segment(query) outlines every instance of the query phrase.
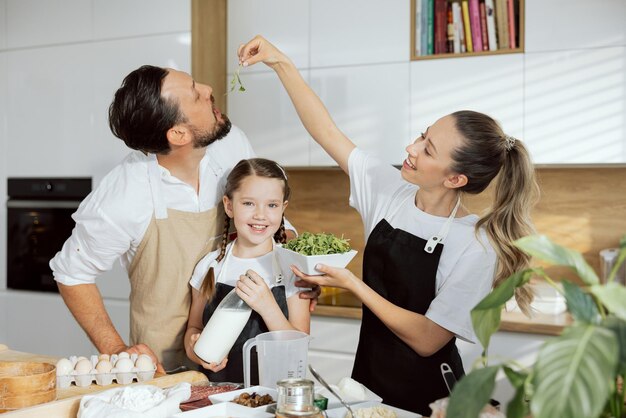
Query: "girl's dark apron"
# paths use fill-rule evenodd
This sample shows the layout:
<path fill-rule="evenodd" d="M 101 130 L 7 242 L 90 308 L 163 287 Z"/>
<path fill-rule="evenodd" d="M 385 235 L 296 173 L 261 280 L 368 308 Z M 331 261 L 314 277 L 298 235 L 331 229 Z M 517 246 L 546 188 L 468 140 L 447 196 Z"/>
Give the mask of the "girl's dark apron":
<path fill-rule="evenodd" d="M 253 338 L 262 333 L 269 331 L 262 318 L 257 312 L 253 310 L 249 319 L 228 355 L 228 361 L 226 367 L 217 373 L 212 372 L 201 367 L 199 368 L 208 378 L 212 382 L 228 382 L 241 383 L 244 381 L 243 358 L 243 345 L 248 339 Z M 223 283 L 216 283 L 216 292 L 211 302 L 206 305 L 203 314 L 203 325 L 206 325 L 221 301 L 234 287 Z M 288 309 L 284 285 L 276 285 L 270 289 L 273 295 L 285 317 L 288 319 Z M 259 380 L 258 373 L 258 364 L 255 346 L 251 351 L 250 373 L 251 379 L 251 385 L 258 385 Z M 275 282 L 280 282 L 280 271 L 277 271 L 277 263 L 274 256 L 273 262 L 274 278 Z M 228 259 L 228 252 L 226 253 L 220 276 L 225 270 L 225 265 Z"/>
<path fill-rule="evenodd" d="M 360 337 L 352 377 L 382 397 L 384 403 L 427 416 L 432 415 L 428 404 L 449 394 L 440 370 L 441 363 L 448 363 L 459 380 L 464 374 L 462 362 L 453 338 L 436 353 L 428 357 L 422 357 L 392 332 L 364 305 Z M 383 218 L 370 234 L 364 253 L 363 277 L 366 284 L 393 304 L 420 314 L 425 314 L 436 294 L 436 274 L 444 244 L 439 244 L 448 232 L 445 224 L 438 235 L 427 241 L 400 229 L 394 228 Z M 456 207 L 448 221 L 448 227 L 456 212 Z"/>

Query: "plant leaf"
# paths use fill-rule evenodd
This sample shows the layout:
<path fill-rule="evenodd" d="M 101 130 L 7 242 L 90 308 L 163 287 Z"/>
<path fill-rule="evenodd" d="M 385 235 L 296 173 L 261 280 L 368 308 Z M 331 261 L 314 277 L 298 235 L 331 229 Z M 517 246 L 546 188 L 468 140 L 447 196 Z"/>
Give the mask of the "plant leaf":
<path fill-rule="evenodd" d="M 529 281 L 534 269 L 526 269 L 515 273 L 508 278 L 494 289 L 473 308 L 471 312 L 472 321 L 475 333 L 485 350 L 488 347 L 491 335 L 499 328 L 501 317 L 501 312 L 505 303 L 514 295 L 515 288 L 520 286 Z"/>
<path fill-rule="evenodd" d="M 626 321 L 625 321 L 614 316 L 609 316 L 603 321 L 602 325 L 607 328 L 614 332 L 618 341 L 619 351 L 618 369 L 617 371 L 620 375 L 624 376 L 626 373 Z"/>
<path fill-rule="evenodd" d="M 590 290 L 610 312 L 621 319 L 626 320 L 626 287 L 616 282 L 612 282 L 605 284 L 592 286 Z"/>
<path fill-rule="evenodd" d="M 581 324 L 568 327 L 561 336 L 547 342 L 540 351 L 534 368 L 535 372 L 534 378 L 535 390 L 530 405 L 534 418 L 553 418 L 557 417 L 580 418 L 597 417 L 603 409 L 610 393 L 612 376 L 615 377 L 615 369 L 618 359 L 617 339 L 611 331 L 594 325 Z"/>
<path fill-rule="evenodd" d="M 590 285 L 599 284 L 599 279 L 595 272 L 584 259 L 579 252 L 566 248 L 554 243 L 544 235 L 533 235 L 521 238 L 515 241 L 514 244 L 528 254 L 553 264 L 568 266 L 576 271 L 579 276 L 585 284 Z"/>
<path fill-rule="evenodd" d="M 525 399 L 525 382 L 529 375 L 525 372 L 513 370 L 511 367 L 503 366 L 503 370 L 508 379 L 516 391 L 514 396 L 507 405 L 507 418 L 522 418 L 528 416 L 528 404 Z"/>
<path fill-rule="evenodd" d="M 477 418 L 482 408 L 488 403 L 495 386 L 495 378 L 500 366 L 490 366 L 485 368 L 475 369 L 459 380 L 452 391 L 446 413 L 447 417 L 464 418 Z"/>
<path fill-rule="evenodd" d="M 597 324 L 599 319 L 599 314 L 598 309 L 592 297 L 586 293 L 578 286 L 566 280 L 561 280 L 564 290 L 565 298 L 567 302 L 567 306 L 569 311 L 576 320 L 586 323 L 592 323 Z"/>

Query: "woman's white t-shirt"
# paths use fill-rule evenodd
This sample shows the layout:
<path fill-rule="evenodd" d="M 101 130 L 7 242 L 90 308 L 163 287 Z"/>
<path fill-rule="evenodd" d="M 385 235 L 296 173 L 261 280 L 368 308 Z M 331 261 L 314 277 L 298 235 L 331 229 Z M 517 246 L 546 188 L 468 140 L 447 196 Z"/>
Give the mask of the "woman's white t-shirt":
<path fill-rule="evenodd" d="M 436 275 L 436 295 L 425 315 L 429 319 L 453 333 L 459 338 L 471 342 L 476 342 L 471 320 L 470 311 L 491 289 L 494 276 L 497 257 L 484 231 L 480 230 L 477 237 L 474 226 L 480 218 L 474 214 L 459 218 L 455 218 L 443 243 L 443 248 Z M 384 217 L 393 228 L 400 229 L 426 240 L 439 232 L 447 218 L 431 215 L 417 208 L 414 197 L 419 187 L 404 180 L 398 170 L 375 156 L 357 148 L 349 156 L 349 170 L 351 190 L 350 205 L 360 213 L 364 223 L 366 241 L 372 231 Z"/>
<path fill-rule="evenodd" d="M 191 277 L 190 284 L 194 289 L 199 290 L 211 266 L 214 265 L 214 274 L 217 282 L 232 286 L 235 286 L 240 276 L 244 274 L 248 270 L 253 270 L 262 277 L 270 289 L 277 285 L 284 285 L 286 298 L 293 296 L 301 290 L 294 285 L 296 278 L 292 271 L 284 266 L 280 265 L 280 270 L 282 270 L 282 279 L 281 283 L 276 283 L 273 274 L 273 262 L 272 262 L 274 250 L 262 256 L 255 258 L 240 258 L 233 255 L 232 250 L 228 256 L 226 275 L 220 274 L 223 268 L 225 258 L 218 263 L 213 263 L 221 251 L 217 250 L 208 254 L 198 262 Z M 228 249 L 234 244 L 231 242 Z"/>

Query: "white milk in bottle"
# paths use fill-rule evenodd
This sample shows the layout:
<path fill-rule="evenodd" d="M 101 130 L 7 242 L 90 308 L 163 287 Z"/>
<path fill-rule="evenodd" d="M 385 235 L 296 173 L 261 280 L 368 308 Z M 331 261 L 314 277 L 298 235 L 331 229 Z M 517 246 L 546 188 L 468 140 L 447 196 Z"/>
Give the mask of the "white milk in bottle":
<path fill-rule="evenodd" d="M 195 344 L 194 349 L 195 354 L 207 363 L 219 363 L 226 357 L 245 326 L 251 314 L 251 309 L 236 293 L 234 288 L 220 303 L 203 330 L 200 337 Z"/>

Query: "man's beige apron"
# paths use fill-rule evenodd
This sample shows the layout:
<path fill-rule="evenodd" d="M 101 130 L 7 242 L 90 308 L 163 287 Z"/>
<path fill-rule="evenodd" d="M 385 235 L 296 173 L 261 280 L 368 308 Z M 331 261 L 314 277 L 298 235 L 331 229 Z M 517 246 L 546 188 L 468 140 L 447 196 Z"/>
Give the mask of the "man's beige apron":
<path fill-rule="evenodd" d="M 167 209 L 161 191 L 161 175 L 156 158 L 149 162 L 149 179 L 155 211 L 152 219 L 129 269 L 131 289 L 130 300 L 130 345 L 145 343 L 152 349 L 167 370 L 190 364 L 184 349 L 183 342 L 191 301 L 191 290 L 189 282 L 195 266 L 200 259 L 217 248 L 222 230 L 224 215 L 222 205 L 204 212 L 196 213 Z"/>

